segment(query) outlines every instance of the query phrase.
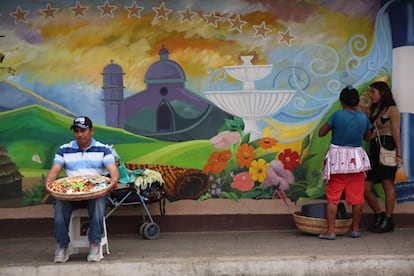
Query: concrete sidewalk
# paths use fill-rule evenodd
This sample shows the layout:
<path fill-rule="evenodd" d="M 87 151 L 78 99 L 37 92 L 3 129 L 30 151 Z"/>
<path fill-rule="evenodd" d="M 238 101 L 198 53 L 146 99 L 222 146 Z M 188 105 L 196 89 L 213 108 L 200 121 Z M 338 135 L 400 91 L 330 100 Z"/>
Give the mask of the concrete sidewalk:
<path fill-rule="evenodd" d="M 53 264 L 53 256 L 56 241 L 52 238 L 0 239 L 0 275 L 115 275 L 119 276 L 128 275 L 414 275 L 414 229 L 402 228 L 392 233 L 376 234 L 363 231 L 363 237 L 355 239 L 345 236 L 338 236 L 335 241 L 321 240 L 315 236 L 304 234 L 295 230 L 281 231 L 249 232 L 161 233 L 158 239 L 146 240 L 136 235 L 108 235 L 110 252 L 100 263 L 90 263 L 86 262 L 87 248 L 79 254 L 71 256 L 69 262 L 62 264 Z"/>

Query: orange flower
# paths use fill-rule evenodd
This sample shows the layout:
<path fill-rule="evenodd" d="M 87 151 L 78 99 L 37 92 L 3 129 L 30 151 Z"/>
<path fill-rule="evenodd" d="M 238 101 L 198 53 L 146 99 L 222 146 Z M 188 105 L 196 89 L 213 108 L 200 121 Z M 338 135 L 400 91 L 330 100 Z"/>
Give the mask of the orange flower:
<path fill-rule="evenodd" d="M 219 158 L 218 158 L 220 162 L 226 162 L 231 158 L 232 152 L 229 150 L 224 150 L 226 151 L 222 151 L 219 156 Z"/>
<path fill-rule="evenodd" d="M 260 139 L 258 143 L 261 147 L 261 148 L 265 149 L 269 149 L 276 145 L 277 144 L 277 140 L 273 139 L 275 138 L 267 137 L 262 137 L 264 138 Z"/>
<path fill-rule="evenodd" d="M 254 151 L 254 147 L 245 143 L 239 146 L 238 146 L 237 150 L 236 159 L 238 164 L 240 168 L 242 168 L 246 167 L 246 168 L 250 167 L 251 162 L 253 161 L 256 156 L 256 154 Z"/>
<path fill-rule="evenodd" d="M 252 189 L 254 185 L 254 182 L 251 176 L 248 172 L 242 172 L 233 177 L 233 181 L 231 184 L 231 188 L 236 189 L 242 192 L 244 192 L 248 191 Z"/>
<path fill-rule="evenodd" d="M 295 151 L 292 152 L 291 149 L 285 149 L 283 153 L 281 153 L 278 155 L 278 159 L 282 162 L 285 169 L 292 171 L 296 166 L 300 165 L 299 158 L 299 154 Z"/>
<path fill-rule="evenodd" d="M 212 153 L 209 158 L 206 165 L 204 167 L 204 172 L 207 173 L 211 172 L 216 174 L 221 172 L 225 167 L 228 160 L 230 159 L 231 155 L 231 151 L 229 150 L 224 150 L 226 151 L 219 152 L 217 151 Z"/>

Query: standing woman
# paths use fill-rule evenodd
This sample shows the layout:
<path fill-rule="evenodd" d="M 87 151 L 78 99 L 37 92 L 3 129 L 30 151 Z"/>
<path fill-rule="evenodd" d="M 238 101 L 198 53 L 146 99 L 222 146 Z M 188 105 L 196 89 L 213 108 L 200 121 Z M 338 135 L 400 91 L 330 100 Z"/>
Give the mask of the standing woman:
<path fill-rule="evenodd" d="M 364 196 L 364 184 L 365 172 L 370 169 L 369 157 L 362 147 L 363 140 L 369 141 L 371 137 L 371 125 L 365 113 L 356 110 L 360 99 L 358 91 L 350 86 L 341 91 L 339 99 L 341 103 L 342 109 L 334 112 L 320 129 L 318 133 L 319 137 L 323 137 L 331 131 L 332 133 L 331 144 L 324 160 L 323 177 L 326 182 L 326 190 L 327 204 L 326 208 L 327 220 L 327 232 L 318 236 L 321 239 L 333 240 L 336 238 L 335 229 L 335 219 L 337 215 L 338 205 L 342 195 L 344 193 L 347 204 L 352 205 L 352 219 L 353 219 L 350 236 L 353 238 L 357 238 L 361 237 L 360 228 L 360 222 L 363 210 Z"/>
<path fill-rule="evenodd" d="M 397 167 L 402 165 L 401 153 L 402 153 L 400 138 L 400 112 L 395 102 L 390 88 L 386 82 L 378 81 L 371 84 L 369 88 L 371 103 L 368 116 L 373 127 L 373 132 L 370 144 L 370 159 L 372 168 L 367 174 L 365 185 L 365 198 L 375 215 L 374 223 L 367 230 L 378 233 L 391 232 L 394 230 L 394 222 L 392 216 L 395 204 L 396 198 L 394 187 L 394 183 Z M 389 150 L 396 149 L 397 166 L 392 167 L 379 165 L 379 155 L 380 143 Z M 382 211 L 376 195 L 373 190 L 373 184 L 381 182 L 385 195 L 385 211 Z M 377 140 L 379 135 L 380 141 Z"/>

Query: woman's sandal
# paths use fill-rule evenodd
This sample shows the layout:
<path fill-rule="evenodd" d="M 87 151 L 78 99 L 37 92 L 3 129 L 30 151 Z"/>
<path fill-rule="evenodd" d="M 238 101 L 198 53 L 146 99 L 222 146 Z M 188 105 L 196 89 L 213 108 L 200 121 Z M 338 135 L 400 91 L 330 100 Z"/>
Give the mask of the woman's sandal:
<path fill-rule="evenodd" d="M 352 231 L 349 236 L 352 238 L 360 238 L 362 235 L 360 232 Z"/>
<path fill-rule="evenodd" d="M 320 239 L 333 240 L 337 239 L 336 238 L 336 234 L 321 234 L 317 237 Z"/>

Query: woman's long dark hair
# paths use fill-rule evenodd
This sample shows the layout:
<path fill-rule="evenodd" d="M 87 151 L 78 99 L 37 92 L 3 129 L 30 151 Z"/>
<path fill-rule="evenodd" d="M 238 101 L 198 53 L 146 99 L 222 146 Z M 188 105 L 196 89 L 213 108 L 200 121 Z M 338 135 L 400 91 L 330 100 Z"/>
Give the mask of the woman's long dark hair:
<path fill-rule="evenodd" d="M 382 111 L 390 106 L 396 106 L 396 103 L 393 97 L 393 95 L 391 89 L 388 85 L 388 84 L 382 81 L 378 81 L 371 84 L 370 87 L 378 90 L 381 96 L 381 101 L 378 103 L 373 103 L 371 104 L 369 112 L 370 116 L 369 116 L 371 123 L 375 121 L 382 112 Z"/>

